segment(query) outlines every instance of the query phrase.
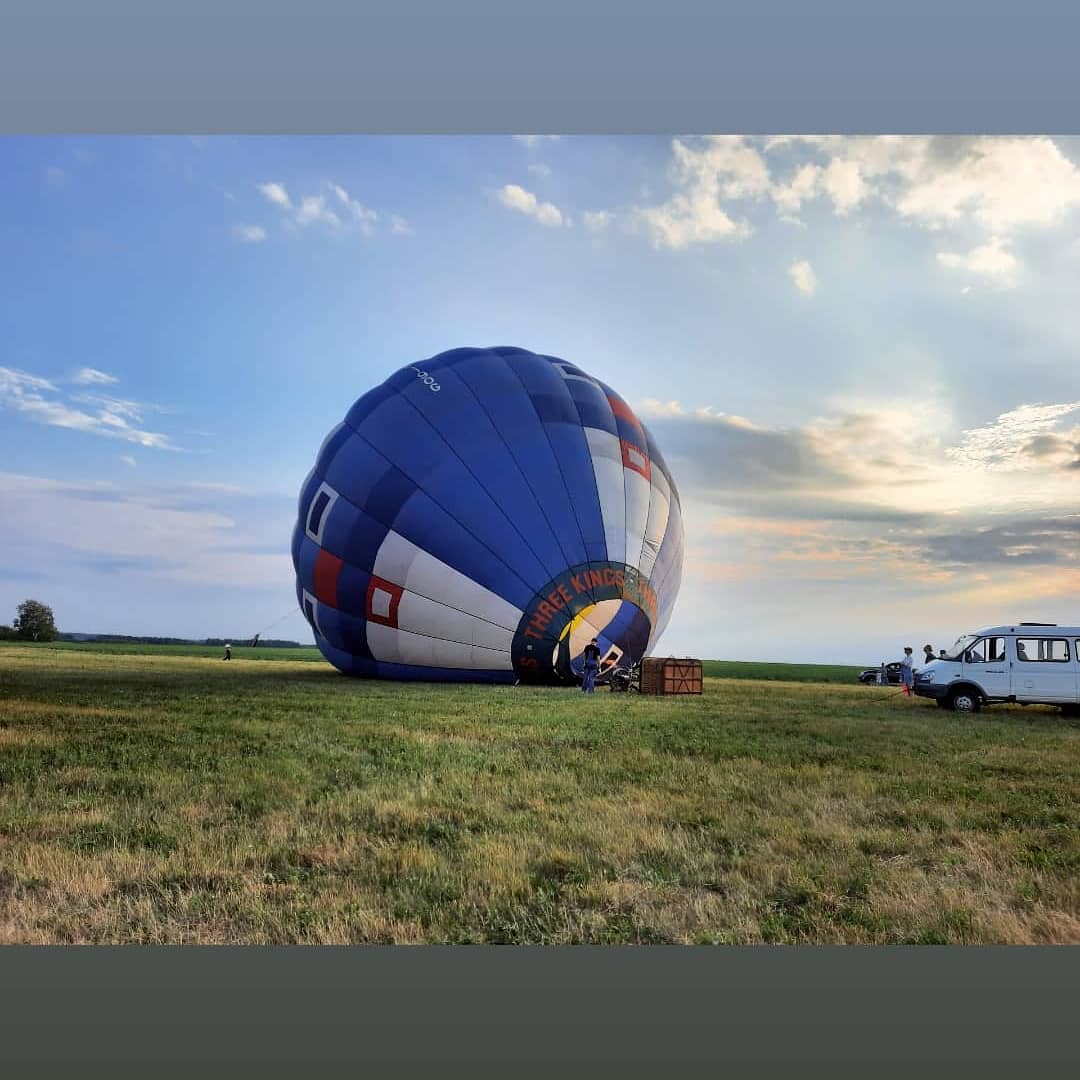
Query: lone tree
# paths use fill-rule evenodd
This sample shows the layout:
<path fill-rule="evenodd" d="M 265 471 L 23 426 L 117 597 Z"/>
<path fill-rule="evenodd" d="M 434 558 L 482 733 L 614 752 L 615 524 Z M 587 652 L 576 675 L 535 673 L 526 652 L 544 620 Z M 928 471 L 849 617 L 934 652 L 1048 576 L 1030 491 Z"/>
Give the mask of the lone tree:
<path fill-rule="evenodd" d="M 50 607 L 38 601 L 30 599 L 24 601 L 18 605 L 13 627 L 18 637 L 23 640 L 40 641 L 54 641 L 58 636 L 58 631 L 55 624 L 53 611 Z"/>

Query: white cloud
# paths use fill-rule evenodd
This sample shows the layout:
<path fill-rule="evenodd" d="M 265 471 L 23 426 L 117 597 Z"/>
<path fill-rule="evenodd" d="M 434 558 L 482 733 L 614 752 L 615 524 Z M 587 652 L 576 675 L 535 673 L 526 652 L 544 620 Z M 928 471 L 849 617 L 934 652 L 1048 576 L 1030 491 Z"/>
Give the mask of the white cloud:
<path fill-rule="evenodd" d="M 992 237 L 988 243 L 975 248 L 967 253 L 938 252 L 936 257 L 939 263 L 947 268 L 960 270 L 994 279 L 1006 284 L 1012 283 L 1020 264 L 1013 254 L 1005 249 L 1003 242 L 999 237 Z"/>
<path fill-rule="evenodd" d="M 686 408 L 677 400 L 664 401 L 653 398 L 645 398 L 636 407 L 637 416 L 647 419 L 658 420 L 676 419 L 715 422 L 747 430 L 760 430 L 751 421 L 742 416 L 717 411 L 710 405 Z"/>
<path fill-rule="evenodd" d="M 137 462 L 133 456 L 129 455 L 121 455 L 120 458 L 121 461 L 131 467 L 136 467 Z"/>
<path fill-rule="evenodd" d="M 788 273 L 799 292 L 805 296 L 813 296 L 816 291 L 817 285 L 816 276 L 808 260 L 799 260 L 791 264 L 788 269 Z"/>
<path fill-rule="evenodd" d="M 814 198 L 817 194 L 823 170 L 817 164 L 805 164 L 797 170 L 791 180 L 785 184 L 773 184 L 770 193 L 779 210 L 784 211 L 787 216 L 800 210 L 804 201 Z M 781 220 L 785 220 L 785 215 L 781 215 Z"/>
<path fill-rule="evenodd" d="M 362 231 L 369 234 L 374 224 L 378 219 L 377 213 L 349 195 L 347 191 L 339 185 L 333 184 L 331 188 L 340 203 L 345 207 L 348 214 L 354 221 L 358 223 Z"/>
<path fill-rule="evenodd" d="M 1034 441 L 1051 433 L 1064 418 L 1080 411 L 1080 401 L 1042 405 L 1023 405 L 1000 415 L 991 423 L 982 427 L 966 430 L 959 445 L 947 449 L 948 458 L 960 465 L 976 469 L 1009 470 L 1024 470 L 1038 467 L 1038 462 L 1028 451 Z"/>
<path fill-rule="evenodd" d="M 713 136 L 699 150 L 677 139 L 673 141 L 673 178 L 680 190 L 665 203 L 649 208 L 639 208 L 637 214 L 650 232 L 655 246 L 682 249 L 694 244 L 743 239 L 752 232 L 747 221 L 734 219 L 720 206 L 721 200 L 758 197 L 770 189 L 768 169 L 762 156 L 741 137 Z"/>
<path fill-rule="evenodd" d="M 119 380 L 114 376 L 96 369 L 85 367 L 79 370 L 71 381 L 81 385 L 109 385 L 117 383 Z"/>
<path fill-rule="evenodd" d="M 281 183 L 271 182 L 258 185 L 258 190 L 273 204 L 286 209 L 290 209 L 292 204 L 286 189 Z"/>
<path fill-rule="evenodd" d="M 545 141 L 559 141 L 560 135 L 513 135 L 514 139 L 531 149 L 540 145 Z"/>
<path fill-rule="evenodd" d="M 410 224 L 404 217 L 395 214 L 391 216 L 391 232 L 400 235 L 411 235 L 414 231 Z"/>
<path fill-rule="evenodd" d="M 856 207 L 867 197 L 868 189 L 857 161 L 835 158 L 829 164 L 823 174 L 821 182 L 823 190 L 829 195 L 837 214 L 844 215 Z"/>
<path fill-rule="evenodd" d="M 739 136 L 715 136 L 693 141 L 673 140 L 671 174 L 674 190 L 666 202 L 637 210 L 657 246 L 675 248 L 742 238 L 749 234 L 751 225 L 734 210 L 732 204 L 771 199 L 781 220 L 788 221 L 811 200 L 826 198 L 838 216 L 846 216 L 874 202 L 927 229 L 970 222 L 999 235 L 1021 227 L 1053 225 L 1080 205 L 1080 170 L 1049 137 L 779 136 L 762 140 Z"/>
<path fill-rule="evenodd" d="M 45 395 L 58 392 L 56 387 L 44 379 L 13 369 L 0 367 L 0 408 L 23 414 L 38 423 L 129 441 L 148 448 L 175 449 L 167 435 L 133 426 L 141 421 L 141 406 L 133 402 L 101 396 L 81 395 L 68 400 Z M 73 407 L 72 403 L 93 405 L 93 411 Z"/>
<path fill-rule="evenodd" d="M 609 211 L 585 211 L 582 216 L 585 227 L 590 231 L 595 232 L 600 232 L 606 230 L 610 225 L 614 219 L 614 214 Z"/>
<path fill-rule="evenodd" d="M 340 219 L 335 212 L 327 207 L 325 197 L 321 195 L 303 197 L 294 218 L 297 224 L 303 226 L 318 222 L 322 222 L 336 228 L 341 225 Z"/>
<path fill-rule="evenodd" d="M 498 196 L 503 205 L 533 218 L 543 225 L 551 227 L 558 227 L 564 224 L 563 213 L 551 202 L 541 202 L 534 194 L 516 184 L 507 184 L 500 189 Z"/>
<path fill-rule="evenodd" d="M 258 243 L 264 241 L 267 236 L 266 230 L 262 226 L 256 225 L 236 225 L 233 229 L 233 235 L 238 239 L 246 243 Z"/>
<path fill-rule="evenodd" d="M 0 366 L 0 403 L 7 397 L 27 393 L 36 393 L 42 391 L 54 391 L 58 389 L 49 380 L 15 369 Z"/>
<path fill-rule="evenodd" d="M 533 162 L 528 165 L 528 171 L 533 174 L 542 177 L 549 177 L 552 172 L 551 168 L 543 162 Z"/>
<path fill-rule="evenodd" d="M 289 195 L 284 186 L 278 183 L 268 183 L 257 186 L 267 199 L 284 213 L 288 224 L 305 228 L 314 225 L 322 225 L 334 232 L 343 232 L 350 228 L 356 229 L 366 235 L 371 235 L 380 218 L 378 213 L 350 194 L 342 185 L 331 182 L 325 184 L 320 192 L 301 196 L 298 201 Z M 408 231 L 401 227 L 392 226 L 391 231 L 397 232 Z M 395 216 L 391 220 L 396 223 L 405 220 Z"/>
<path fill-rule="evenodd" d="M 932 225 L 956 221 L 969 214 L 992 230 L 1007 230 L 1021 226 L 1050 225 L 1060 220 L 1064 213 L 1080 204 L 1080 172 L 1050 138 L 986 138 L 976 139 L 961 156 L 942 162 L 930 159 L 896 203 L 899 213 Z"/>

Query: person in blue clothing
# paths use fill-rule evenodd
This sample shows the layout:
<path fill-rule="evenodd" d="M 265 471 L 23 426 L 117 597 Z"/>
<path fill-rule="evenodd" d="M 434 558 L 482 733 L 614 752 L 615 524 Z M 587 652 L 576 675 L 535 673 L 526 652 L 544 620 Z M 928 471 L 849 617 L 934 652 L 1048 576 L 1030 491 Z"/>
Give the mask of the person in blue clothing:
<path fill-rule="evenodd" d="M 582 693 L 595 693 L 595 682 L 600 660 L 600 651 L 595 637 L 585 648 L 583 652 L 583 670 Z"/>

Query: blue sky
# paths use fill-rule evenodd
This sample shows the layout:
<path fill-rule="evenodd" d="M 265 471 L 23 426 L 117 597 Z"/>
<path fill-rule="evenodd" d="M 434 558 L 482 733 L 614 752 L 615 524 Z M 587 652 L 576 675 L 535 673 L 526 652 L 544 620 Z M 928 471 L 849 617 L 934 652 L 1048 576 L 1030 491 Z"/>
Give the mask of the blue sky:
<path fill-rule="evenodd" d="M 1080 470 L 1080 139 L 531 137 L 0 139 L 0 621 L 27 595 L 52 603 L 62 629 L 197 636 L 256 632 L 293 608 L 288 550 L 296 493 L 323 437 L 361 393 L 401 366 L 457 345 L 513 344 L 565 357 L 616 387 L 652 426 L 683 490 L 689 539 L 683 594 L 661 649 L 706 656 L 875 662 L 907 645 L 943 644 L 980 623 L 1024 618 L 1079 621 Z M 272 633 L 308 640 L 299 612 L 278 622 Z"/>

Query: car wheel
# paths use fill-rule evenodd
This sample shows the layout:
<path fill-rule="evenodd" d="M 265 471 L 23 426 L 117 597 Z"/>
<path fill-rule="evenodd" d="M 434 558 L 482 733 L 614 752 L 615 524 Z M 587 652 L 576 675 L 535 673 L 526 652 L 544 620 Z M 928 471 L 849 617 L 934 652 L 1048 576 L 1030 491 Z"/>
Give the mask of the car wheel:
<path fill-rule="evenodd" d="M 980 706 L 978 697 L 973 691 L 963 688 L 953 692 L 951 696 L 952 708 L 957 711 L 967 713 L 974 713 L 978 712 Z"/>

